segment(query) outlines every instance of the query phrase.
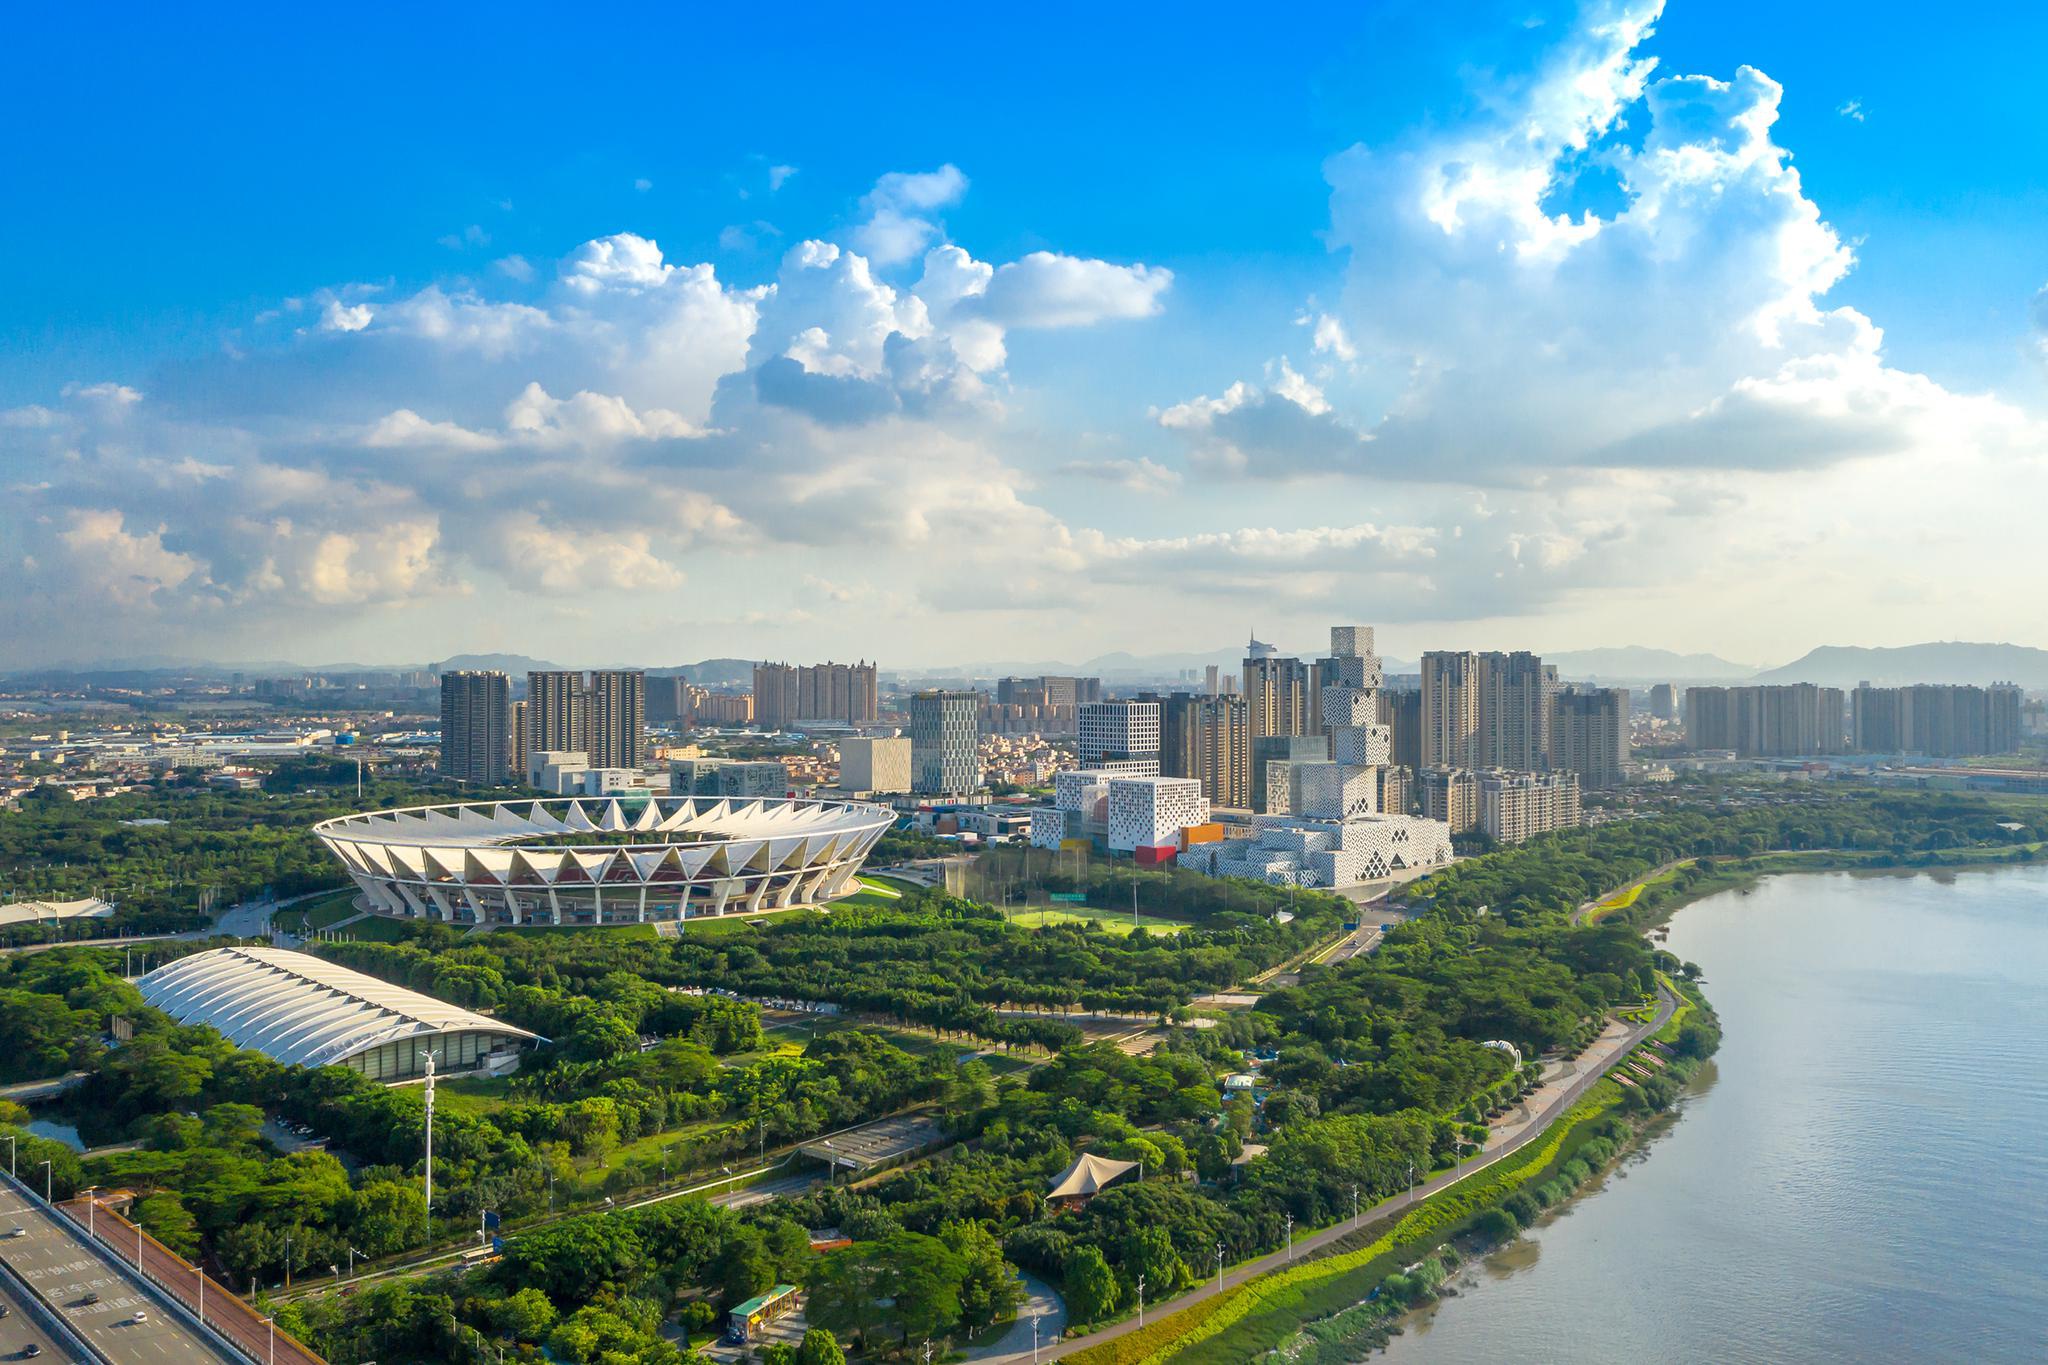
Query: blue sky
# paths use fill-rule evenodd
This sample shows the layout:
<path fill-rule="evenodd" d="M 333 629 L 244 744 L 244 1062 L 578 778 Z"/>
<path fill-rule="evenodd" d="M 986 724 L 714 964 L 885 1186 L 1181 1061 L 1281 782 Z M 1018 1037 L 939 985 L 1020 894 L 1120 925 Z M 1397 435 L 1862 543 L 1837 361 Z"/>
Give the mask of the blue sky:
<path fill-rule="evenodd" d="M 864 652 L 905 663 L 1215 646 L 1248 617 L 1311 641 L 1323 619 L 1376 620 L 1404 653 L 1436 643 L 1659 644 L 1767 661 L 1824 641 L 2041 634 L 2023 599 L 1951 592 L 1931 487 L 2008 501 L 2040 480 L 2044 353 L 2029 310 L 2048 277 L 2048 140 L 2034 95 L 2048 12 L 2014 4 L 1943 26 L 1918 7 L 1604 2 L 1586 4 L 1333 6 L 1253 19 L 1241 7 L 1039 8 L 1024 22 L 947 8 L 581 15 L 535 7 L 476 14 L 69 11 L 20 17 L 1 65 L 0 474 L 32 492 L 1 517 L 31 584 L 0 662 L 136 654 L 432 657 L 479 648 L 661 660 L 721 653 Z M 1660 97 L 1677 167 L 1746 107 L 1773 106 L 1764 155 L 1662 183 L 1683 211 L 1630 215 Z M 927 253 L 950 246 L 999 281 L 944 316 Z M 1474 164 L 1496 175 L 1438 222 L 1420 207 L 1444 168 Z M 1756 566 L 1808 584 L 1811 601 L 1696 590 Z M 1851 541 L 1876 535 L 1927 548 L 1910 574 Z M 1606 230 L 1572 241 L 1545 222 L 1590 212 Z M 806 240 L 845 254 L 791 271 Z M 2001 567 L 1958 554 L 1956 586 Z M 711 266 L 716 299 L 669 267 Z M 621 233 L 660 252 L 625 269 Z M 601 270 L 565 265 L 609 238 Z M 1803 265 L 1763 251 L 1789 231 Z M 1560 102 L 1591 78 L 1598 108 Z"/>

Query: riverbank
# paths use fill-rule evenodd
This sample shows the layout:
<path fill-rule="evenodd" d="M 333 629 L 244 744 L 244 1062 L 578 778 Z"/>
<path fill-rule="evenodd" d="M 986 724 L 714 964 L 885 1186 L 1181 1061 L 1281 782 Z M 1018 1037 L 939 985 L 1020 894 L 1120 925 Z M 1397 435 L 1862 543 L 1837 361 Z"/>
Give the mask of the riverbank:
<path fill-rule="evenodd" d="M 1666 925 L 1677 911 L 1713 895 L 1729 891 L 1748 892 L 1769 877 L 1840 872 L 1879 876 L 1906 876 L 1947 871 L 1988 871 L 2037 864 L 2048 845 L 2032 843 L 1988 848 L 1974 847 L 1906 855 L 1830 849 L 1779 849 L 1746 856 L 1691 858 L 1663 866 L 1587 905 L 1574 918 L 1588 924 L 1619 920 L 1647 933 Z"/>
<path fill-rule="evenodd" d="M 2048 1083 L 2035 1062 L 2048 1038 L 2048 867 L 1963 879 L 1946 867 L 1872 875 L 1776 876 L 1692 906 L 1669 925 L 1671 951 L 1701 964 L 1727 1037 L 1720 1053 L 1632 1157 L 1515 1242 L 1467 1263 L 1429 1314 L 1411 1317 L 1375 1365 L 1451 1365 L 1558 1353 L 1599 1365 L 1630 1360 L 2038 1359 L 2048 1289 L 2030 1269 L 2048 1255 L 2048 1233 L 2033 1216 L 2048 1188 L 2048 1155 L 2023 1137 L 2048 1120 Z"/>
<path fill-rule="evenodd" d="M 1142 1327 L 1126 1323 L 1064 1345 L 1057 1358 L 1078 1365 L 1160 1365 L 1168 1361 L 1193 1365 L 1228 1365 L 1258 1356 L 1305 1325 L 1356 1304 L 1402 1267 L 1469 1230 L 1506 1200 L 1555 1178 L 1585 1144 L 1613 1136 L 1599 1125 L 1616 1109 L 1633 1103 L 1634 1084 L 1613 1078 L 1645 1045 L 1668 1048 L 1700 1005 L 1697 995 L 1666 981 L 1654 1017 L 1632 1031 L 1606 1061 L 1567 1090 L 1515 1142 L 1437 1175 L 1412 1194 L 1383 1202 L 1361 1225 L 1338 1225 L 1299 1241 L 1292 1249 L 1231 1269 L 1215 1289 L 1190 1294 Z"/>

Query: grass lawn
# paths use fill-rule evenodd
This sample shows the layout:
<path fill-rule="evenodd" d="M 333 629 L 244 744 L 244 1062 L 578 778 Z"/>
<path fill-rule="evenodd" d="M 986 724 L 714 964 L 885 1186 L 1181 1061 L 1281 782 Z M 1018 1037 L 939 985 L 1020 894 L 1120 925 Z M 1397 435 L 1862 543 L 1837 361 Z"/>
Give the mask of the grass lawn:
<path fill-rule="evenodd" d="M 762 920 L 764 926 L 778 922 L 793 921 L 809 917 L 816 917 L 823 912 L 813 910 L 793 910 L 750 916 L 736 914 L 718 917 L 691 918 L 683 923 L 681 931 L 685 937 L 714 936 L 752 932 L 754 927 L 750 921 L 757 919 Z"/>
<path fill-rule="evenodd" d="M 1065 923 L 1095 922 L 1106 932 L 1127 935 L 1133 930 L 1132 918 L 1128 910 L 1109 910 L 1087 905 L 1063 905 L 1014 911 L 1007 917 L 1010 923 L 1019 927 L 1034 928 Z M 1147 914 L 1140 917 L 1140 924 L 1147 932 L 1176 934 L 1192 926 L 1189 922 Z"/>
<path fill-rule="evenodd" d="M 901 894 L 924 889 L 920 884 L 905 879 L 875 874 L 863 874 L 857 879 L 871 886 L 894 891 Z"/>
<path fill-rule="evenodd" d="M 680 1147 L 670 1164 L 673 1172 L 682 1172 L 692 1164 L 690 1145 L 731 1122 L 725 1118 L 700 1121 L 683 1127 L 641 1137 L 616 1149 L 606 1161 L 607 1168 L 623 1164 L 636 1163 L 646 1166 L 658 1165 L 663 1149 Z"/>
<path fill-rule="evenodd" d="M 465 1078 L 439 1081 L 436 1088 L 436 1106 L 442 1110 L 486 1118 L 513 1103 L 509 1090 L 509 1080 L 504 1078 Z"/>
<path fill-rule="evenodd" d="M 526 925 L 510 926 L 493 931 L 520 936 L 557 935 L 567 933 L 601 933 L 618 935 L 625 938 L 652 939 L 658 936 L 653 924 L 636 924 L 618 925 Z"/>
<path fill-rule="evenodd" d="M 300 935 L 309 928 L 324 928 L 355 913 L 352 905 L 357 890 L 352 886 L 305 900 L 277 912 L 272 917 L 272 926 L 284 932 Z"/>
<path fill-rule="evenodd" d="M 374 916 L 354 922 L 342 929 L 336 931 L 342 938 L 375 942 L 399 942 L 408 936 L 410 927 L 407 922 L 395 919 Z"/>
<path fill-rule="evenodd" d="M 1587 923 L 1596 923 L 1610 913 L 1632 907 L 1646 890 L 1667 885 L 1675 880 L 1679 871 L 1691 864 L 1689 859 L 1685 865 L 1667 870 L 1605 898 L 1598 902 L 1585 918 Z"/>

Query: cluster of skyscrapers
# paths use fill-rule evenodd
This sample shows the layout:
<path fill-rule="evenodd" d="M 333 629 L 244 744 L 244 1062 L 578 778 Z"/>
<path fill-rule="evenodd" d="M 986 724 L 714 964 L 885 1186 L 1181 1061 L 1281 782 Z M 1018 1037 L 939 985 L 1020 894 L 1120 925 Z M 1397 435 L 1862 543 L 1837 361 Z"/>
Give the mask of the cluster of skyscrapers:
<path fill-rule="evenodd" d="M 876 724 L 878 717 L 877 667 L 873 663 L 864 661 L 852 664 L 826 663 L 804 666 L 766 662 L 755 664 L 753 675 L 753 720 L 765 728 L 788 728 L 806 722 L 832 722 L 855 726 Z"/>
<path fill-rule="evenodd" d="M 588 768 L 638 770 L 644 755 L 646 677 L 641 670 L 539 671 L 528 673 L 526 698 L 513 702 L 509 676 L 493 670 L 453 670 L 441 674 L 441 772 L 458 781 L 481 785 L 503 785 L 512 777 L 525 782 L 533 755 L 577 753 Z"/>
<path fill-rule="evenodd" d="M 1962 685 L 1921 685 L 1886 688 L 1863 683 L 1851 692 L 1850 740 L 1854 751 L 1873 754 L 1913 754 L 1934 758 L 2016 753 L 2021 746 L 2023 691 L 2015 684 L 1995 684 L 1989 687 Z"/>
<path fill-rule="evenodd" d="M 1843 689 L 1800 684 L 1692 687 L 1685 691 L 1685 725 L 1688 743 L 1696 750 L 1726 750 L 1740 756 L 1778 757 L 1821 756 L 1845 753 L 1946 757 L 2005 754 L 2020 748 L 2023 691 L 2013 684 L 1879 687 L 1864 682 L 1845 697 Z"/>

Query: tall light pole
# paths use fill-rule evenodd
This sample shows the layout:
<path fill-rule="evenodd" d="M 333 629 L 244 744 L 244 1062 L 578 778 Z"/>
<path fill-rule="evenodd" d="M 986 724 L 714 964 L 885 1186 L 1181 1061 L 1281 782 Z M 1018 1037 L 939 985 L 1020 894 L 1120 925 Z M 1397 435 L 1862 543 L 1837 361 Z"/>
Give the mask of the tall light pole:
<path fill-rule="evenodd" d="M 6 1139 L 9 1145 L 9 1170 L 10 1178 L 16 1178 L 16 1137 L 11 1134 L 7 1134 Z"/>
<path fill-rule="evenodd" d="M 1223 1285 L 1223 1266 L 1224 1252 L 1222 1244 L 1218 1242 L 1215 1249 L 1216 1263 L 1217 1268 L 1216 1285 L 1217 1293 L 1221 1293 Z"/>
<path fill-rule="evenodd" d="M 433 1053 L 430 1049 L 425 1065 L 424 1099 L 425 1119 L 424 1199 L 427 1240 L 431 1241 L 432 1229 L 431 1219 L 432 1183 L 432 1146 L 435 1081 L 435 1061 Z"/>
<path fill-rule="evenodd" d="M 1351 1187 L 1354 1205 L 1354 1228 L 1358 1225 L 1360 1218 L 1359 1187 L 1354 1183 Z"/>
<path fill-rule="evenodd" d="M 1144 1320 L 1144 1291 L 1147 1278 L 1141 1273 L 1137 1278 L 1136 1284 L 1137 1296 L 1137 1320 L 1139 1328 L 1142 1329 Z"/>
<path fill-rule="evenodd" d="M 53 1203 L 52 1191 L 53 1179 L 53 1169 L 51 1160 L 45 1160 L 39 1163 L 46 1171 L 46 1204 Z"/>
<path fill-rule="evenodd" d="M 1292 1216 L 1290 1212 L 1286 1217 L 1286 1228 L 1285 1259 L 1292 1260 Z"/>
<path fill-rule="evenodd" d="M 203 1326 L 205 1320 L 205 1274 L 201 1266 L 195 1264 L 194 1268 L 198 1282 L 198 1315 Z"/>
<path fill-rule="evenodd" d="M 292 1237 L 289 1230 L 285 1233 L 284 1282 L 284 1288 L 288 1292 L 291 1286 L 292 1263 L 291 1252 Z"/>
<path fill-rule="evenodd" d="M 275 1333 L 273 1317 L 266 1317 L 265 1321 L 268 1329 L 267 1365 L 274 1365 L 275 1357 Z"/>

